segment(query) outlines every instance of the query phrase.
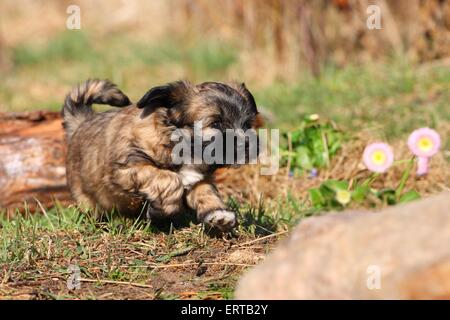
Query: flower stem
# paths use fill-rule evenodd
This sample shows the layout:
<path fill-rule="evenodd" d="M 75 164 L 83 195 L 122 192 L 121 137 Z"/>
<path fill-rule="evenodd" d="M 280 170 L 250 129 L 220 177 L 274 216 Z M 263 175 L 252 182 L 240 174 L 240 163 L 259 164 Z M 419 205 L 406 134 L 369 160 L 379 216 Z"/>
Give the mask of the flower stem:
<path fill-rule="evenodd" d="M 424 157 L 418 157 L 417 170 L 416 174 L 419 176 L 420 176 L 424 175 L 428 173 L 428 159 L 430 158 Z"/>
<path fill-rule="evenodd" d="M 372 173 L 362 184 L 362 186 L 366 186 L 369 187 L 376 179 L 380 174 L 381 173 Z"/>
<path fill-rule="evenodd" d="M 414 163 L 414 158 L 412 158 L 411 160 L 410 158 L 408 165 L 403 173 L 399 184 L 395 192 L 397 201 L 398 201 L 402 193 L 405 186 L 406 182 L 410 175 L 410 173 Z"/>

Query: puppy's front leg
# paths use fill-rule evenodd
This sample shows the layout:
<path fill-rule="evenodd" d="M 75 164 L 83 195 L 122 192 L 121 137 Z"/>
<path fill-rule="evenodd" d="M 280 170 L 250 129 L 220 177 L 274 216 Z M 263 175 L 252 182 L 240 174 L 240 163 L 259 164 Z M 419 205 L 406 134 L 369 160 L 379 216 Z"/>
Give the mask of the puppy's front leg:
<path fill-rule="evenodd" d="M 234 212 L 227 210 L 225 205 L 219 195 L 215 186 L 206 182 L 202 182 L 193 186 L 193 187 L 188 193 L 186 197 L 187 203 L 192 209 L 196 210 L 197 214 L 198 220 L 204 222 L 209 225 L 220 229 L 221 230 L 226 231 L 232 229 L 236 224 L 236 217 Z"/>

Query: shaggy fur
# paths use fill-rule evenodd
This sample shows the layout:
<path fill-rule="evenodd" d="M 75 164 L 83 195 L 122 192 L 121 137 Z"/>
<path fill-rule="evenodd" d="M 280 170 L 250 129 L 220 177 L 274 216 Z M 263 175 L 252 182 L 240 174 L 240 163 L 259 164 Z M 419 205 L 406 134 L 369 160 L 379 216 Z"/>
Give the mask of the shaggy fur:
<path fill-rule="evenodd" d="M 130 105 L 129 99 L 109 81 L 90 80 L 74 89 L 67 95 L 63 108 L 64 126 L 68 143 L 67 170 L 68 185 L 74 198 L 81 208 L 95 211 L 116 210 L 124 215 L 137 216 L 144 214 L 149 218 L 166 218 L 183 211 L 186 205 L 196 211 L 199 220 L 224 230 L 232 228 L 235 224 L 235 214 L 227 210 L 213 183 L 213 173 L 220 165 L 193 164 L 185 165 L 174 165 L 170 154 L 175 143 L 170 139 L 174 129 L 181 128 L 192 135 L 194 122 L 201 120 L 204 127 L 222 130 L 239 128 L 244 130 L 254 126 L 258 114 L 254 98 L 244 85 L 228 85 L 212 82 L 203 83 L 196 86 L 180 81 L 153 88 L 144 95 L 136 105 Z M 107 104 L 123 108 L 100 113 L 94 113 L 91 107 L 93 103 Z"/>

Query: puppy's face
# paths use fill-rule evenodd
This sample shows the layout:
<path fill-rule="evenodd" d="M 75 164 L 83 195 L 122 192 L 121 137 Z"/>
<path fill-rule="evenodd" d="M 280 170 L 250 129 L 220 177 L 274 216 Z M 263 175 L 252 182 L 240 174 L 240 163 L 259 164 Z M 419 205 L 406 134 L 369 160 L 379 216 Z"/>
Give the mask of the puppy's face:
<path fill-rule="evenodd" d="M 233 165 L 247 163 L 252 157 L 248 150 L 255 147 L 256 151 L 253 157 L 258 153 L 256 132 L 248 129 L 255 128 L 258 113 L 255 100 L 244 84 L 228 85 L 215 82 L 207 82 L 194 86 L 186 82 L 179 81 L 162 86 L 153 88 L 137 103 L 138 107 L 143 109 L 141 117 L 145 118 L 161 107 L 167 109 L 167 114 L 170 124 L 183 131 L 193 138 L 199 133 L 194 128 L 200 128 L 203 140 L 202 151 L 220 135 L 222 140 L 222 160 L 213 165 L 220 166 L 227 164 Z M 239 148 L 244 149 L 244 161 L 239 160 Z M 230 144 L 230 139 L 234 139 L 234 143 Z M 230 155 L 234 157 L 230 164 Z"/>

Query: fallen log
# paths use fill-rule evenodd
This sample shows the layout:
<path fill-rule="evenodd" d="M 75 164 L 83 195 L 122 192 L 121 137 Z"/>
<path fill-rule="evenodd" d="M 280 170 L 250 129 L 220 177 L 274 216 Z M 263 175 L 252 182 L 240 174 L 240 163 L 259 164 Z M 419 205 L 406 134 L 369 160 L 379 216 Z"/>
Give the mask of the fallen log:
<path fill-rule="evenodd" d="M 17 212 L 22 213 L 40 211 L 54 207 L 56 203 L 66 206 L 73 203 L 66 182 L 65 170 L 66 146 L 62 124 L 62 119 L 59 112 L 43 111 L 11 113 L 0 112 L 0 214 L 5 211 L 10 216 Z M 221 169 L 216 172 L 216 181 L 221 191 L 230 189 L 230 186 L 235 186 L 234 175 L 227 175 L 228 169 Z M 262 118 L 258 118 L 257 128 L 263 125 Z M 225 191 L 224 196 L 229 195 Z"/>
<path fill-rule="evenodd" d="M 72 201 L 66 184 L 65 171 L 65 161 L 66 147 L 60 114 L 56 112 L 44 111 L 12 113 L 0 113 L 0 211 L 6 211 L 9 216 L 17 212 L 34 211 L 41 206 L 45 208 L 53 207 L 56 200 L 65 206 Z"/>

